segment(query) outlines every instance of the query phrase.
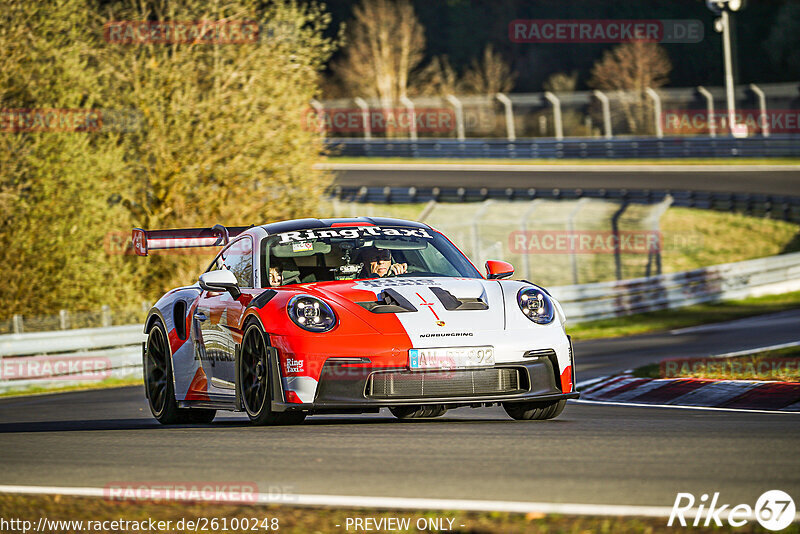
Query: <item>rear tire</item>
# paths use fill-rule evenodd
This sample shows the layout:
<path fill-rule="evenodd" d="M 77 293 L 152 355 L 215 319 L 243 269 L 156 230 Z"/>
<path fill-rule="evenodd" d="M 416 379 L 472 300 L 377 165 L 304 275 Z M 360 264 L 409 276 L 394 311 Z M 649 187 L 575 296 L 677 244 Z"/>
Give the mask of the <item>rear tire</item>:
<path fill-rule="evenodd" d="M 567 400 L 561 400 L 553 402 L 536 402 L 514 403 L 504 403 L 503 406 L 508 415 L 514 419 L 519 420 L 546 420 L 555 418 L 563 412 Z"/>
<path fill-rule="evenodd" d="M 415 419 L 432 418 L 443 416 L 448 411 L 445 405 L 413 405 L 411 406 L 397 406 L 389 408 L 390 412 L 397 418 L 403 420 Z"/>
<path fill-rule="evenodd" d="M 246 327 L 242 342 L 239 365 L 240 395 L 241 404 L 253 424 L 258 425 L 280 425 L 297 424 L 302 423 L 306 416 L 306 412 L 272 412 L 271 407 L 272 390 L 271 383 L 271 368 L 268 350 L 269 342 L 267 337 L 256 322 L 252 322 Z"/>
<path fill-rule="evenodd" d="M 171 360 L 171 354 L 164 326 L 160 319 L 156 319 L 151 327 L 147 340 L 144 370 L 144 381 L 151 413 L 163 425 L 180 424 L 199 424 L 210 423 L 216 415 L 216 410 L 210 409 L 178 408 L 175 396 Z"/>

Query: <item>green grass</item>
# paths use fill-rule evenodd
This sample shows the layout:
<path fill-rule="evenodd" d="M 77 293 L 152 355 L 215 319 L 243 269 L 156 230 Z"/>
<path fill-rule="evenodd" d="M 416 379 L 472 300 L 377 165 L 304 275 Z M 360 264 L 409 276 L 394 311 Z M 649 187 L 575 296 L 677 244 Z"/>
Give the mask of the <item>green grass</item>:
<path fill-rule="evenodd" d="M 796 346 L 726 358 L 715 358 L 708 360 L 691 359 L 670 361 L 666 360 L 660 363 L 645 365 L 634 370 L 633 375 L 637 377 L 650 378 L 697 378 L 727 380 L 760 380 L 773 381 L 800 382 L 800 368 L 796 365 L 800 359 L 800 347 Z M 773 367 L 771 360 L 775 359 L 790 360 L 790 362 L 781 362 L 777 367 Z"/>
<path fill-rule="evenodd" d="M 395 158 L 385 157 L 338 157 L 334 156 L 327 159 L 326 163 L 354 163 L 377 164 L 381 163 L 424 164 L 485 164 L 526 165 L 589 165 L 593 166 L 604 165 L 663 165 L 667 166 L 678 165 L 800 165 L 800 158 L 725 158 L 659 159 L 621 159 L 617 160 L 607 159 L 519 159 L 485 158 L 415 158 L 399 157 Z"/>
<path fill-rule="evenodd" d="M 686 327 L 725 321 L 800 308 L 800 291 L 789 293 L 737 300 L 703 304 L 678 309 L 657 311 L 616 318 L 568 325 L 567 332 L 577 340 L 620 337 L 669 330 Z"/>
<path fill-rule="evenodd" d="M 137 385 L 142 385 L 142 377 L 131 377 L 129 378 L 108 378 L 101 381 L 93 382 L 89 382 L 82 384 L 48 387 L 32 386 L 17 390 L 13 390 L 0 393 L 0 398 L 7 397 L 25 396 L 47 394 L 75 391 L 79 391 L 110 388 Z"/>
<path fill-rule="evenodd" d="M 676 527 L 667 527 L 667 518 L 607 517 L 575 516 L 489 512 L 431 511 L 397 511 L 377 509 L 313 508 L 270 505 L 234 505 L 228 504 L 114 501 L 98 498 L 49 496 L 0 495 L 0 517 L 30 520 L 34 529 L 40 517 L 63 520 L 106 521 L 171 521 L 169 528 L 161 531 L 172 533 L 195 532 L 187 528 L 175 528 L 179 520 L 195 521 L 199 518 L 217 518 L 219 528 L 211 530 L 210 523 L 206 525 L 210 531 L 221 531 L 223 518 L 227 520 L 227 527 L 231 526 L 233 518 L 259 520 L 277 518 L 278 532 L 295 534 L 356 531 L 352 525 L 346 529 L 347 518 L 408 518 L 410 522 L 409 532 L 418 532 L 415 522 L 426 519 L 439 520 L 453 519 L 453 533 L 554 534 L 614 533 L 669 534 L 676 532 Z M 691 532 L 703 533 L 735 531 L 724 522 L 722 528 L 694 527 Z M 800 533 L 800 527 L 796 523 L 781 532 L 792 534 Z M 747 524 L 747 532 L 767 532 L 756 524 Z M 228 528 L 224 532 L 234 533 L 250 531 Z M 70 528 L 69 532 L 89 532 L 86 528 L 81 531 Z M 443 532 L 425 528 L 422 532 Z M 398 532 L 395 530 L 380 530 L 380 532 Z"/>

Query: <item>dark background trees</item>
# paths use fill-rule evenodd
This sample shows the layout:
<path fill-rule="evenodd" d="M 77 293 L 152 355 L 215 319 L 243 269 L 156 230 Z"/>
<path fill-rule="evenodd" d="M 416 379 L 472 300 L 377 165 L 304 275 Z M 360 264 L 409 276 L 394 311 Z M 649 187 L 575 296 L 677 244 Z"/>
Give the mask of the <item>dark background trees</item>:
<path fill-rule="evenodd" d="M 480 58 L 489 43 L 518 74 L 513 90 L 517 92 L 540 91 L 548 77 L 557 72 L 578 72 L 577 89 L 587 89 L 592 67 L 613 44 L 517 44 L 508 40 L 508 23 L 515 19 L 695 19 L 704 22 L 704 41 L 694 44 L 663 44 L 673 66 L 669 82 L 670 86 L 722 85 L 721 38 L 713 29 L 714 15 L 707 9 L 703 0 L 653 0 L 631 1 L 609 0 L 411 0 L 416 15 L 424 28 L 426 47 L 423 65 L 440 56 L 446 56 L 455 70 L 462 74 L 475 59 Z M 735 16 L 738 83 L 795 81 L 800 73 L 800 0 L 751 0 L 745 9 Z M 331 32 L 343 22 L 351 21 L 353 9 L 359 3 L 352 0 L 329 0 L 325 3 L 333 18 Z"/>

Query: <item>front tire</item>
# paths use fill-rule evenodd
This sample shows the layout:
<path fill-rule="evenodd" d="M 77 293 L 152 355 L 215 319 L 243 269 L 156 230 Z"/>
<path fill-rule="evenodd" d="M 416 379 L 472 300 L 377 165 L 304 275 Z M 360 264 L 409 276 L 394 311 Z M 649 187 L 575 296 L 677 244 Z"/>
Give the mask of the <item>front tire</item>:
<path fill-rule="evenodd" d="M 175 396 L 171 362 L 171 354 L 167 340 L 165 329 L 160 319 L 156 319 L 153 324 L 148 335 L 144 368 L 144 380 L 149 405 L 153 416 L 163 425 L 195 423 L 196 424 L 209 423 L 215 418 L 216 410 L 210 409 L 183 409 L 178 407 Z"/>
<path fill-rule="evenodd" d="M 566 404 L 566 400 L 551 402 L 535 402 L 513 403 L 504 403 L 503 406 L 508 415 L 517 420 L 545 420 L 552 419 L 561 414 Z"/>
<path fill-rule="evenodd" d="M 258 425 L 273 425 L 296 424 L 301 423 L 306 417 L 305 412 L 272 412 L 271 407 L 272 390 L 270 377 L 271 370 L 268 347 L 268 339 L 257 323 L 253 322 L 246 328 L 242 341 L 239 364 L 240 396 L 241 404 L 253 424 Z"/>

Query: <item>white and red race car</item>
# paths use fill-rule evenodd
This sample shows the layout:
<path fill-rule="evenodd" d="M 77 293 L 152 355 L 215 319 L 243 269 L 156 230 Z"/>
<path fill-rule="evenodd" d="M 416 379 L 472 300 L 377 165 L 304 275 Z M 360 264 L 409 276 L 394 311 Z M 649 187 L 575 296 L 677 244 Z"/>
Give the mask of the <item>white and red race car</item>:
<path fill-rule="evenodd" d="M 195 285 L 171 290 L 154 305 L 146 320 L 143 353 L 145 391 L 153 414 L 163 424 L 211 422 L 217 410 L 244 411 L 255 424 L 299 423 L 309 414 L 377 412 L 385 406 L 399 419 L 442 416 L 449 407 L 502 405 L 513 419 L 551 419 L 561 413 L 568 398 L 576 398 L 572 344 L 564 329 L 565 318 L 560 305 L 546 290 L 527 281 L 503 280 L 514 274 L 511 264 L 489 260 L 486 279 L 444 235 L 425 224 L 388 218 L 353 218 L 349 219 L 302 219 L 250 227 L 133 231 L 134 251 L 141 256 L 158 249 L 220 245 L 224 247 Z"/>

